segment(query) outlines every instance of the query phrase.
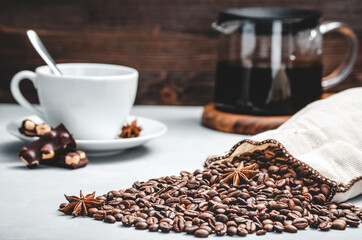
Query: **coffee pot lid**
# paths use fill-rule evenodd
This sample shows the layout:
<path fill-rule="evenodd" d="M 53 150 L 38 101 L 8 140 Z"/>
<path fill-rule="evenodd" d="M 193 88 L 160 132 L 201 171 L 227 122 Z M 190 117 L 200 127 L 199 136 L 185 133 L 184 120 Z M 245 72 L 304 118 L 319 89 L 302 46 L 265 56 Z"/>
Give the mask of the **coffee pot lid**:
<path fill-rule="evenodd" d="M 319 23 L 319 19 L 322 15 L 320 11 L 313 10 L 290 8 L 234 8 L 221 11 L 219 15 L 217 23 L 220 24 L 231 21 L 238 21 L 236 20 L 253 22 L 257 28 L 259 33 L 270 33 L 270 28 L 274 21 L 281 21 L 284 27 L 286 27 L 294 33 L 299 31 L 316 27 Z"/>

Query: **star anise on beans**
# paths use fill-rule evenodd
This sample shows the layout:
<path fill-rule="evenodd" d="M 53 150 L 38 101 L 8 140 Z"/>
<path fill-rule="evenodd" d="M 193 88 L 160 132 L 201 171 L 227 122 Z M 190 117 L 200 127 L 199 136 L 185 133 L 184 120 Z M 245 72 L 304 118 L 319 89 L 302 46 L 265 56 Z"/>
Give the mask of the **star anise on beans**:
<path fill-rule="evenodd" d="M 101 206 L 103 202 L 99 201 L 93 197 L 95 197 L 95 191 L 91 194 L 89 194 L 84 197 L 84 196 L 81 189 L 80 192 L 80 197 L 74 196 L 68 196 L 64 194 L 65 198 L 68 200 L 69 204 L 68 204 L 64 207 L 59 209 L 59 211 L 61 211 L 69 215 L 71 214 L 75 216 L 82 215 L 88 215 L 88 209 L 91 208 L 95 207 L 99 207 Z"/>
<path fill-rule="evenodd" d="M 230 172 L 221 175 L 221 179 L 220 182 L 223 183 L 232 183 L 233 186 L 238 187 L 240 186 L 242 182 L 247 183 L 249 182 L 249 179 L 254 178 L 252 177 L 256 176 L 259 171 L 255 170 L 254 169 L 256 165 L 257 164 L 253 164 L 249 166 L 244 167 L 244 162 L 241 162 L 236 169 L 234 169 Z"/>
<path fill-rule="evenodd" d="M 122 138 L 125 138 L 138 137 L 142 129 L 138 126 L 137 125 L 137 120 L 134 120 L 130 125 L 128 124 L 122 127 L 122 131 L 120 135 L 118 135 Z"/>

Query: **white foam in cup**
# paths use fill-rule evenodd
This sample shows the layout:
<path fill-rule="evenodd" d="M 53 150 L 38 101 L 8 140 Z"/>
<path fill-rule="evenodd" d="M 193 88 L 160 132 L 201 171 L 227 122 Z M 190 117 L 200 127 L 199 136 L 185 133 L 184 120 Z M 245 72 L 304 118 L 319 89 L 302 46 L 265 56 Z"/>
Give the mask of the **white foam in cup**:
<path fill-rule="evenodd" d="M 61 123 L 63 123 L 76 139 L 112 139 L 116 137 L 123 123 L 129 114 L 134 102 L 136 94 L 138 81 L 138 71 L 129 67 L 107 64 L 83 63 L 68 63 L 66 64 L 56 64 L 64 75 L 60 76 L 54 75 L 48 66 L 43 66 L 36 68 L 35 73 L 31 71 L 21 71 L 14 76 L 11 82 L 11 91 L 14 98 L 20 105 L 36 114 L 49 124 L 54 127 Z M 25 79 L 30 79 L 36 88 L 40 103 L 40 108 L 29 103 L 20 92 L 19 86 L 20 82 Z"/>

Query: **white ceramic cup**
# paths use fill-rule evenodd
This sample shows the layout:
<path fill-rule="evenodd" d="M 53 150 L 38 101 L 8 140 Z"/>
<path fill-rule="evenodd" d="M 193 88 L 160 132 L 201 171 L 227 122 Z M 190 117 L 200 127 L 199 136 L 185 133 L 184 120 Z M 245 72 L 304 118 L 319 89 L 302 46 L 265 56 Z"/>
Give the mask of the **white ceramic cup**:
<path fill-rule="evenodd" d="M 137 70 L 128 67 L 108 64 L 82 63 L 69 63 L 67 64 L 56 64 L 64 75 L 60 76 L 54 75 L 48 66 L 43 66 L 36 68 L 35 73 L 31 71 L 21 71 L 14 76 L 11 82 L 11 91 L 14 98 L 20 105 L 36 114 L 49 124 L 54 127 L 61 123 L 63 123 L 76 139 L 114 139 L 120 131 L 122 125 L 129 114 L 134 102 L 137 90 L 138 76 Z M 40 106 L 40 108 L 29 103 L 21 93 L 19 86 L 20 82 L 25 79 L 31 80 L 37 90 Z"/>

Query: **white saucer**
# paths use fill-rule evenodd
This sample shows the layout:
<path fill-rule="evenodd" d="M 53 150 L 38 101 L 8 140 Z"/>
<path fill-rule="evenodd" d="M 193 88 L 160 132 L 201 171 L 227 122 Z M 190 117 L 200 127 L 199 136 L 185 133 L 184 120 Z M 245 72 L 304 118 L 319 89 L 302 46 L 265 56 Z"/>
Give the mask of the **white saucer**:
<path fill-rule="evenodd" d="M 123 151 L 123 150 L 134 147 L 139 146 L 153 139 L 162 135 L 167 132 L 167 127 L 162 123 L 158 121 L 151 119 L 143 117 L 129 116 L 125 122 L 130 123 L 137 118 L 137 123 L 142 129 L 139 137 L 131 138 L 123 138 L 100 140 L 81 140 L 75 139 L 77 144 L 78 148 L 85 151 L 88 156 L 102 156 L 113 155 Z M 7 131 L 11 134 L 26 142 L 30 142 L 35 140 L 39 137 L 29 137 L 22 134 L 18 130 L 21 124 L 24 119 L 30 119 L 36 123 L 40 123 L 44 122 L 42 119 L 35 115 L 31 115 L 11 122 L 6 126 Z"/>

